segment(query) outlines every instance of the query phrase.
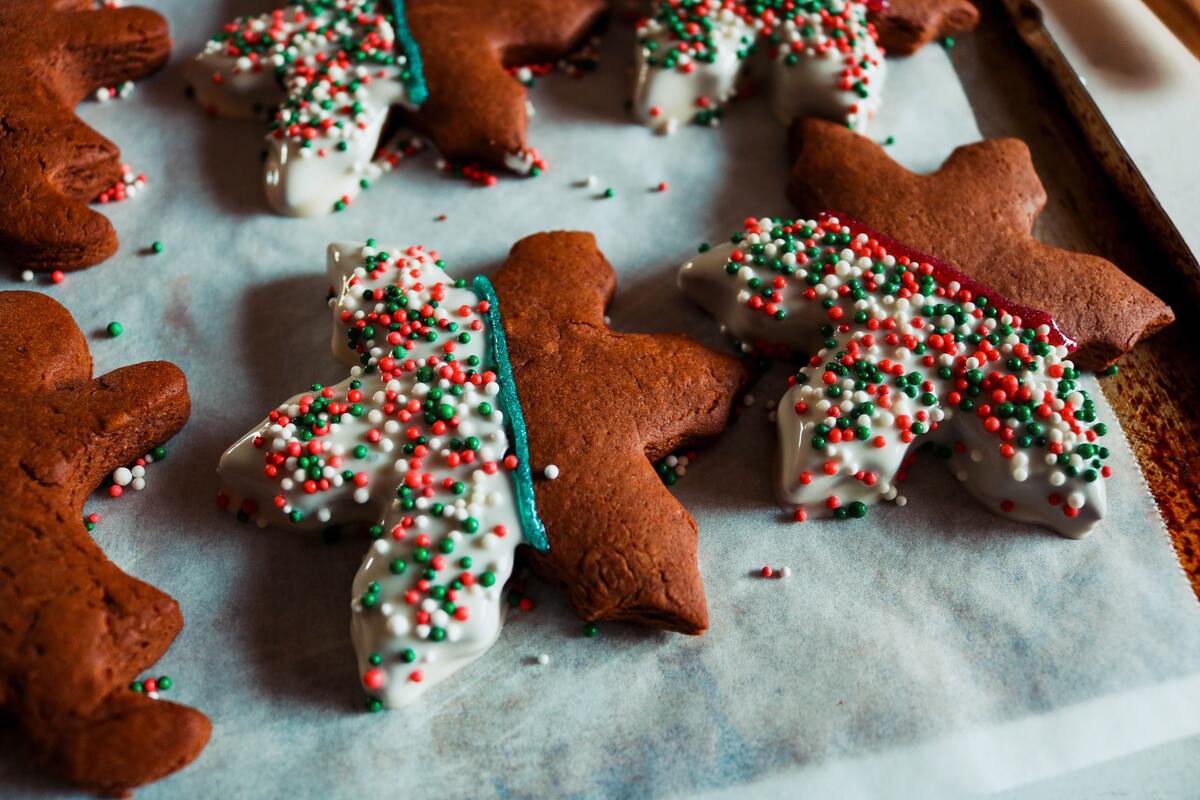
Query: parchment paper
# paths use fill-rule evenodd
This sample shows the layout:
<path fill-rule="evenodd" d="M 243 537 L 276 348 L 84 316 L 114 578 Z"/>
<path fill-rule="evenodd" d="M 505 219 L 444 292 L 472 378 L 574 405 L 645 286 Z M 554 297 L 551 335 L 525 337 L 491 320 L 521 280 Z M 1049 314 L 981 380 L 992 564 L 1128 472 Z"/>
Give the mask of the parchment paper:
<path fill-rule="evenodd" d="M 104 517 L 94 535 L 118 565 L 178 597 L 188 624 L 154 672 L 176 680 L 169 697 L 201 708 L 214 719 L 214 740 L 193 766 L 138 793 L 142 797 L 304 797 L 751 796 L 809 791 L 821 796 L 952 794 L 1009 788 L 1195 733 L 1200 723 L 1200 615 L 1131 454 L 1094 380 L 1087 384 L 1112 429 L 1111 515 L 1089 538 L 1076 543 L 984 513 L 933 460 L 912 471 L 906 508 L 880 507 L 861 523 L 788 523 L 770 501 L 767 399 L 779 396 L 778 375 L 755 389 L 756 401 L 716 446 L 704 452 L 675 490 L 697 519 L 712 625 L 700 639 L 607 624 L 590 640 L 551 588 L 530 582 L 536 611 L 512 614 L 495 649 L 408 709 L 373 716 L 361 712 L 349 635 L 349 584 L 366 543 L 353 539 L 335 545 L 239 524 L 215 509 L 215 464 L 222 449 L 278 402 L 306 384 L 343 376 L 329 355 L 322 251 L 334 237 L 436 245 L 458 275 L 493 270 L 519 236 L 553 227 L 593 230 L 622 279 L 612 319 L 622 329 L 686 331 L 720 345 L 715 325 L 674 290 L 674 269 L 702 241 L 727 235 L 747 214 L 787 213 L 783 134 L 758 99 L 735 105 L 720 131 L 687 128 L 671 139 L 657 138 L 623 117 L 630 30 L 615 24 L 600 73 L 580 82 L 561 76 L 540 82 L 531 136 L 552 166 L 541 178 L 478 189 L 437 174 L 431 154 L 403 164 L 342 214 L 314 220 L 283 219 L 268 213 L 260 189 L 258 123 L 209 120 L 183 97 L 182 64 L 228 16 L 262 9 L 258 2 L 157 2 L 172 20 L 177 46 L 170 68 L 123 103 L 85 106 L 85 116 L 120 144 L 128 161 L 151 179 L 145 195 L 110 211 L 123 245 L 113 261 L 43 289 L 66 304 L 90 335 L 98 372 L 143 359 L 168 358 L 187 371 L 194 400 L 193 420 L 149 473 L 145 492 L 90 503 Z M 947 57 L 936 47 L 892 65 L 885 111 L 872 134 L 897 137 L 892 151 L 911 167 L 931 169 L 955 146 L 979 135 Z M 0 795 L 49 797 L 63 786 L 27 766 L 10 731 L 0 743 Z M 750 575 L 764 564 L 791 567 L 790 579 L 767 581 Z M 101 333 L 113 318 L 126 326 L 118 340 Z M 594 192 L 572 185 L 592 173 L 600 180 Z M 138 252 L 156 239 L 166 246 L 158 257 Z"/>

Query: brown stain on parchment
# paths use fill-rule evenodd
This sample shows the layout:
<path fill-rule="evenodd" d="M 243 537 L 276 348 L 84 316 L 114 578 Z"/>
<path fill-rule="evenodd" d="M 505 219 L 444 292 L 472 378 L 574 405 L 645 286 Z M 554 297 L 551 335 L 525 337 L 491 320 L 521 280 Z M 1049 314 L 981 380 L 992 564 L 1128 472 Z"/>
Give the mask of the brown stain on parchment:
<path fill-rule="evenodd" d="M 191 295 L 189 287 L 189 279 L 187 275 L 180 275 L 171 281 L 169 288 L 169 299 L 162 312 L 162 322 L 167 329 L 174 333 L 177 340 L 181 342 L 181 354 L 190 354 L 192 346 L 198 341 L 199 333 L 190 312 L 191 302 Z"/>

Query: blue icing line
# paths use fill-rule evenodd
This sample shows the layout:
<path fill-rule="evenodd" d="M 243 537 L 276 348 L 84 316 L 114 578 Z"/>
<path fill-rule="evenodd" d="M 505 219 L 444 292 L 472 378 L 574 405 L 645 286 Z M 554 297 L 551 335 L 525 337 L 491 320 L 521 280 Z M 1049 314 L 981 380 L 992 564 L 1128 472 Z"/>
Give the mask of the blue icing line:
<path fill-rule="evenodd" d="M 512 472 L 520 519 L 526 544 L 544 553 L 550 549 L 544 525 L 537 512 L 534 486 L 532 477 L 526 427 L 518 396 L 515 378 L 509 356 L 505 332 L 502 323 L 499 299 L 490 281 L 484 276 L 476 276 L 471 286 L 477 297 L 488 302 L 487 320 L 490 328 L 490 354 L 498 372 L 500 392 L 499 399 L 513 440 L 512 447 L 519 461 L 517 469 Z"/>
<path fill-rule="evenodd" d="M 428 90 L 425 80 L 422 61 L 418 44 L 413 36 L 406 20 L 404 0 L 391 0 L 394 13 L 394 29 L 396 40 L 407 60 L 405 84 L 408 92 L 408 99 L 418 107 L 428 99 Z"/>

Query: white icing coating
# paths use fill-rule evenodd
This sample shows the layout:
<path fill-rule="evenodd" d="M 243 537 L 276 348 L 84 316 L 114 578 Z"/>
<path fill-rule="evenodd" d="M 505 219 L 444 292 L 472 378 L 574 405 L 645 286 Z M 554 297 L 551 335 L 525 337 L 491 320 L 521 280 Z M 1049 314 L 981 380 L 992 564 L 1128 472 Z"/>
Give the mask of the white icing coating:
<path fill-rule="evenodd" d="M 477 296 L 468 288 L 457 288 L 432 253 L 421 248 L 379 248 L 369 245 L 341 243 L 328 247 L 328 271 L 333 286 L 334 356 L 352 367 L 351 377 L 335 386 L 295 395 L 232 446 L 221 458 L 219 472 L 232 508 L 259 523 L 310 530 L 351 523 L 375 524 L 373 540 L 355 578 L 352 591 L 352 634 L 364 689 L 386 707 L 399 707 L 485 653 L 499 635 L 504 609 L 502 590 L 511 574 L 521 531 L 513 484 L 503 460 L 510 442 L 497 400 L 499 378 L 489 370 L 490 333 Z M 338 404 L 320 411 L 311 409 L 314 397 Z M 306 466 L 300 461 L 315 449 L 322 462 Z M 349 327 L 359 330 L 354 347 L 347 347 Z M 404 308 L 419 310 L 418 320 L 404 318 Z M 401 289 L 393 296 L 383 296 L 393 284 Z M 436 342 L 425 339 L 429 330 L 437 333 Z M 305 437 L 316 425 L 318 436 Z"/>
<path fill-rule="evenodd" d="M 274 108 L 264 167 L 264 183 L 268 202 L 280 214 L 306 216 L 328 213 L 351 201 L 378 172 L 371 164 L 386 120 L 393 105 L 411 108 L 403 80 L 405 57 L 395 51 L 393 27 L 381 12 L 388 7 L 379 0 L 312 0 L 258 16 L 238 18 L 221 34 L 209 41 L 190 66 L 190 76 L 200 103 L 214 113 L 226 116 L 252 116 Z M 356 44 L 345 55 L 344 42 Z"/>
<path fill-rule="evenodd" d="M 681 267 L 678 287 L 718 320 L 747 352 L 758 350 L 815 353 L 780 402 L 777 413 L 778 449 L 775 490 L 781 504 L 798 510 L 797 517 L 865 511 L 865 505 L 884 500 L 903 501 L 896 485 L 915 446 L 928 441 L 939 446 L 953 473 L 981 503 L 1000 514 L 1047 527 L 1073 539 L 1085 535 L 1105 513 L 1105 449 L 1094 443 L 1105 427 L 1091 422 L 1087 394 L 1061 381 L 1075 381 L 1067 344 L 1054 344 L 1051 327 L 1040 323 L 1033 338 L 1021 338 L 1026 329 L 1007 311 L 988 317 L 984 304 L 960 299 L 965 287 L 954 279 L 933 281 L 939 293 L 926 297 L 906 283 L 895 294 L 884 294 L 880 283 L 898 260 L 865 234 L 825 216 L 822 220 L 781 224 L 770 219 L 748 220 L 743 239 L 714 247 Z M 971 346 L 968 335 L 995 335 L 997 344 Z M 1014 358 L 1023 363 L 1019 380 L 1005 364 Z M 957 306 L 957 312 L 925 313 L 935 305 Z M 912 386 L 911 396 L 895 383 L 900 375 Z M 823 238 L 832 232 L 844 237 L 833 243 Z M 909 278 L 922 276 L 914 263 Z M 862 297 L 847 298 L 857 285 Z"/>
<path fill-rule="evenodd" d="M 828 0 L 821 9 L 783 11 L 783 3 L 765 3 L 770 8 L 755 18 L 742 6 L 708 1 L 684 7 L 672 2 L 655 3 L 655 15 L 639 24 L 635 74 L 634 109 L 639 120 L 666 134 L 678 123 L 692 121 L 715 124 L 718 110 L 735 95 L 740 74 L 753 49 L 765 51 L 771 74 L 771 107 L 776 118 L 785 126 L 798 116 L 814 115 L 842 121 L 861 133 L 879 108 L 886 68 L 873 26 L 866 21 L 866 3 L 853 0 Z M 698 40 L 703 25 L 708 27 L 708 40 Z"/>

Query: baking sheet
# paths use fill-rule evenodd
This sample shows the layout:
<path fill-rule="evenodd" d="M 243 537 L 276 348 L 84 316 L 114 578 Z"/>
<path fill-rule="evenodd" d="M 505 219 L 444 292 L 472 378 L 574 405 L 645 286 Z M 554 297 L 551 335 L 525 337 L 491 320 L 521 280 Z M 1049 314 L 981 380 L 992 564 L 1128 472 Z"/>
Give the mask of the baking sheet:
<path fill-rule="evenodd" d="M 1200 215 L 1194 212 L 1200 205 L 1200 185 L 1187 137 L 1200 123 L 1200 62 L 1146 3 L 1123 0 L 1035 0 L 1036 12 L 1055 49 L 1095 108 L 1095 113 L 1085 112 L 1085 122 L 1098 115 L 1098 124 L 1109 131 L 1115 147 L 1127 157 L 1136 180 L 1144 182 L 1148 195 L 1189 256 L 1193 272 L 1200 261 Z M 1122 46 L 1113 46 L 1114 40 L 1122 41 Z M 1189 276 L 1200 280 L 1200 272 Z"/>
<path fill-rule="evenodd" d="M 333 544 L 239 524 L 214 508 L 219 453 L 275 404 L 306 384 L 344 376 L 329 355 L 322 253 L 331 239 L 366 238 L 439 247 L 455 274 L 493 271 L 517 237 L 555 227 L 593 230 L 622 280 L 611 316 L 621 330 L 684 330 L 719 346 L 715 325 L 674 290 L 674 271 L 699 242 L 729 234 L 747 214 L 787 213 L 783 135 L 759 98 L 737 105 L 720 131 L 686 128 L 672 139 L 656 138 L 623 117 L 630 30 L 614 25 L 600 72 L 582 83 L 560 76 L 539 82 L 532 138 L 552 167 L 543 177 L 479 189 L 443 177 L 429 154 L 403 164 L 342 214 L 308 221 L 270 215 L 259 188 L 260 126 L 244 121 L 209 121 L 183 95 L 182 64 L 228 16 L 263 9 L 259 2 L 155 3 L 171 18 L 177 46 L 170 68 L 122 103 L 85 106 L 84 115 L 121 145 L 126 159 L 151 179 L 144 195 L 110 211 L 123 241 L 113 261 L 43 289 L 67 305 L 90 338 L 98 372 L 143 359 L 169 358 L 188 372 L 194 403 L 193 420 L 149 473 L 146 492 L 89 504 L 104 517 L 94 535 L 118 565 L 178 597 L 188 624 L 154 673 L 174 677 L 170 698 L 201 708 L 214 719 L 214 740 L 193 766 L 139 792 L 139 797 L 416 796 L 454 797 L 751 795 L 933 795 L 1005 789 L 1200 732 L 1200 614 L 1129 450 L 1113 423 L 1109 519 L 1080 543 L 1003 521 L 979 509 L 932 459 L 911 472 L 907 508 L 877 507 L 863 523 L 788 523 L 770 501 L 766 399 L 779 395 L 777 374 L 755 389 L 756 402 L 681 480 L 675 491 L 697 518 L 712 628 L 698 639 L 607 624 L 590 640 L 552 589 L 530 581 L 534 612 L 513 612 L 496 647 L 411 708 L 374 716 L 362 713 L 349 637 L 349 586 L 366 542 L 352 539 Z M 933 169 L 952 147 L 980 136 L 945 53 L 929 48 L 890 69 L 887 105 L 872 135 L 897 137 L 892 151 L 911 168 Z M 63 787 L 26 764 L 8 730 L 0 740 L 0 795 L 56 796 Z M 765 564 L 791 567 L 791 578 L 766 581 L 751 574 Z M 1093 380 L 1088 383 L 1101 415 L 1116 423 Z M 102 335 L 113 318 L 126 326 L 118 340 Z M 139 252 L 157 239 L 166 247 L 160 256 Z M 573 185 L 591 174 L 600 182 L 593 191 Z"/>

